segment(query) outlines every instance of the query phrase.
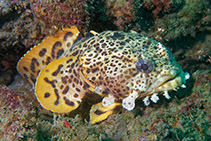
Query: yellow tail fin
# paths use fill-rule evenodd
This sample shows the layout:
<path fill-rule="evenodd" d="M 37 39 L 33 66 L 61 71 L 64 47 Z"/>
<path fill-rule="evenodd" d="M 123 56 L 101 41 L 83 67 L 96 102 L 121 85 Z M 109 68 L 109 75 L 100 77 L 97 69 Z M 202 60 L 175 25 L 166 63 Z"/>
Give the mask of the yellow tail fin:
<path fill-rule="evenodd" d="M 66 28 L 61 31 L 59 31 L 56 35 L 47 37 L 48 38 L 44 39 L 42 43 L 35 46 L 22 57 L 19 61 L 17 67 L 18 72 L 34 86 L 37 76 L 42 69 L 51 62 L 59 58 L 64 52 L 70 48 L 77 39 L 78 35 L 79 37 L 79 32 L 77 28 L 78 27 L 73 26 L 70 28 Z"/>

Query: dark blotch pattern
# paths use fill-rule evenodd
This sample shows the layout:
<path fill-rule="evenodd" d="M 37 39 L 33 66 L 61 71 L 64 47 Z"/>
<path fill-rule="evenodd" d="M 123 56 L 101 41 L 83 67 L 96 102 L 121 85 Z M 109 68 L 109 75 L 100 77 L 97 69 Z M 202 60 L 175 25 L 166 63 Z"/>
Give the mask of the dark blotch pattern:
<path fill-rule="evenodd" d="M 59 104 L 59 100 L 60 96 L 59 97 L 58 89 L 54 89 L 54 92 L 57 98 L 57 99 L 54 104 L 57 105 Z"/>
<path fill-rule="evenodd" d="M 89 88 L 90 87 L 85 81 L 84 84 L 83 89 L 85 90 Z"/>
<path fill-rule="evenodd" d="M 46 92 L 44 95 L 44 98 L 46 98 L 50 97 L 50 93 Z"/>
<path fill-rule="evenodd" d="M 82 91 L 78 88 L 76 88 L 77 93 L 78 92 L 80 92 Z"/>
<path fill-rule="evenodd" d="M 78 55 L 79 51 L 78 50 L 76 51 L 75 52 L 71 54 L 71 56 L 75 56 Z"/>
<path fill-rule="evenodd" d="M 42 57 L 44 56 L 47 51 L 46 48 L 44 48 L 39 52 L 39 56 Z"/>
<path fill-rule="evenodd" d="M 103 112 L 99 110 L 95 110 L 97 111 L 93 112 L 97 115 L 101 115 L 107 112 Z"/>
<path fill-rule="evenodd" d="M 64 49 L 60 49 L 59 51 L 58 49 L 57 56 L 56 58 L 58 59 L 64 52 Z"/>
<path fill-rule="evenodd" d="M 75 105 L 74 102 L 71 101 L 65 97 L 63 98 L 65 102 L 65 104 L 66 104 L 70 106 L 74 106 Z"/>
<path fill-rule="evenodd" d="M 75 99 L 76 98 L 79 96 L 76 92 L 74 95 Z"/>
<path fill-rule="evenodd" d="M 66 86 L 64 90 L 63 89 L 62 94 L 65 94 L 63 95 L 67 94 L 69 90 L 69 86 Z"/>
<path fill-rule="evenodd" d="M 29 71 L 27 67 L 24 66 L 23 68 L 27 73 Z"/>
<path fill-rule="evenodd" d="M 57 70 L 52 73 L 53 76 L 57 76 L 63 66 L 64 65 L 60 64 L 57 69 Z"/>
<path fill-rule="evenodd" d="M 46 76 L 44 79 L 47 83 L 51 84 L 51 85 L 54 89 L 56 87 L 55 84 L 57 81 L 55 80 L 50 81 Z"/>
<path fill-rule="evenodd" d="M 68 60 L 67 59 L 66 63 L 72 62 L 74 60 L 72 58 Z"/>
<path fill-rule="evenodd" d="M 98 68 L 94 68 L 92 71 L 92 73 L 94 73 L 98 71 L 100 69 Z"/>
<path fill-rule="evenodd" d="M 46 65 L 47 65 L 51 62 L 51 58 L 48 56 L 46 60 Z"/>
<path fill-rule="evenodd" d="M 55 51 L 57 47 L 61 47 L 62 45 L 63 44 L 59 41 L 58 41 L 53 45 L 51 55 L 54 60 L 55 58 Z"/>
<path fill-rule="evenodd" d="M 67 32 L 64 36 L 63 40 L 66 41 L 69 35 L 70 38 L 71 36 L 72 38 L 73 34 L 72 32 Z"/>
<path fill-rule="evenodd" d="M 65 77 L 61 77 L 62 83 L 65 84 L 67 83 L 68 77 L 69 76 L 63 76 Z"/>
<path fill-rule="evenodd" d="M 35 73 L 35 69 L 36 71 L 35 66 L 35 65 L 39 66 L 39 63 L 36 58 L 33 58 L 31 62 L 31 63 L 30 67 L 31 71 Z"/>

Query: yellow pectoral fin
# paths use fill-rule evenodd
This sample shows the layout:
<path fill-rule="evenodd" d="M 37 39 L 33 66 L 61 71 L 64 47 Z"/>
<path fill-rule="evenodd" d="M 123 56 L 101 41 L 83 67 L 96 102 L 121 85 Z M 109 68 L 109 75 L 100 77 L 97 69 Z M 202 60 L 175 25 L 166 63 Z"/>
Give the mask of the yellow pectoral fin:
<path fill-rule="evenodd" d="M 75 109 L 80 105 L 81 101 L 85 94 L 88 90 L 88 86 L 80 77 L 79 73 L 77 72 L 78 68 L 76 64 L 77 57 L 64 57 L 52 62 L 49 64 L 42 70 L 38 76 L 35 87 L 35 93 L 37 98 L 40 103 L 44 108 L 52 111 L 58 113 L 66 113 L 70 112 Z"/>
<path fill-rule="evenodd" d="M 101 121 L 105 119 L 110 115 L 114 112 L 113 111 L 116 107 L 121 105 L 121 103 L 114 102 L 112 105 L 108 106 L 106 106 L 106 107 L 102 105 L 102 102 L 98 103 L 92 106 L 90 112 L 90 123 L 93 124 L 94 124 Z"/>

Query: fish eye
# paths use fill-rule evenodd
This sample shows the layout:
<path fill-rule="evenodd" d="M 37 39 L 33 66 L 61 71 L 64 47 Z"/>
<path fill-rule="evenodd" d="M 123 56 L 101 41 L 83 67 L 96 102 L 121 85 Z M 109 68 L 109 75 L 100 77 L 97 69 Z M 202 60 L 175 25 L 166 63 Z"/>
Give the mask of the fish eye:
<path fill-rule="evenodd" d="M 148 60 L 144 60 L 140 58 L 139 58 L 137 62 L 136 63 L 136 67 L 140 72 L 149 73 L 153 70 L 153 65 L 152 61 Z"/>

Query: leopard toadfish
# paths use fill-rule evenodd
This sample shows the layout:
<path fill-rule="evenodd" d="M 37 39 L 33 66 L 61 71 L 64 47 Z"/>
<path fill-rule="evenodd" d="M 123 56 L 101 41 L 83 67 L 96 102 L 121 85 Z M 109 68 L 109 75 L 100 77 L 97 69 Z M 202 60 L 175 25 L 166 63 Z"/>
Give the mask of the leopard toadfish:
<path fill-rule="evenodd" d="M 180 87 L 185 87 L 186 80 L 189 78 L 189 74 L 184 72 L 174 58 L 169 50 L 159 42 L 135 32 L 128 33 L 120 31 L 106 31 L 99 33 L 92 31 L 85 33 L 83 36 L 74 25 L 73 27 L 64 29 L 56 34 L 57 35 L 47 37 L 42 43 L 34 47 L 21 58 L 17 66 L 18 72 L 34 86 L 37 99 L 42 106 L 46 109 L 56 113 L 68 113 L 76 109 L 80 104 L 85 95 L 89 96 L 94 93 L 98 94 L 103 97 L 102 102 L 96 104 L 91 107 L 90 114 L 90 121 L 92 124 L 103 120 L 113 113 L 113 110 L 119 105 L 128 110 L 133 110 L 135 106 L 135 100 L 138 98 L 142 98 L 146 106 L 152 102 L 156 103 L 159 99 L 158 95 L 162 95 L 168 99 L 170 98 L 168 91 L 174 90 Z"/>

